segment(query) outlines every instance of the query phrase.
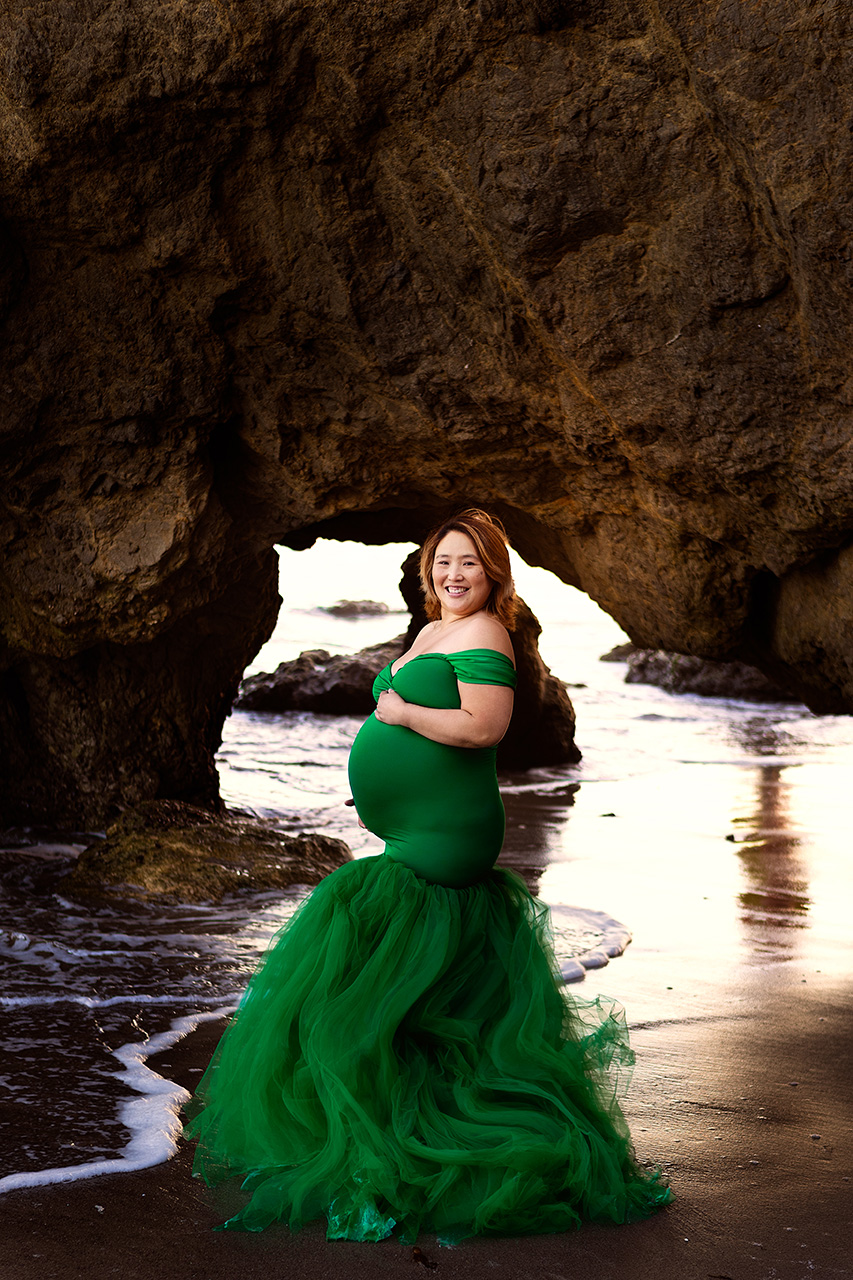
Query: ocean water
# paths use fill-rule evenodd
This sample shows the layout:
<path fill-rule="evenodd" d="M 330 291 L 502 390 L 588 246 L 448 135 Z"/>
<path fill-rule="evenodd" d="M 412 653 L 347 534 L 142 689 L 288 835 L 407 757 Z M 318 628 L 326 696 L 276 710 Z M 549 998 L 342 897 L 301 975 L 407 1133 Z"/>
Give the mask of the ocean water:
<path fill-rule="evenodd" d="M 769 706 L 669 695 L 653 688 L 624 684 L 624 665 L 599 662 L 600 656 L 626 637 L 588 598 L 517 561 L 516 584 L 544 626 L 540 649 L 553 671 L 571 685 L 583 758 L 580 764 L 502 776 L 508 830 L 502 861 L 521 870 L 551 908 L 557 952 L 568 982 L 613 962 L 633 936 L 633 957 L 666 966 L 668 956 L 689 956 L 707 983 L 736 966 L 796 965 L 807 937 L 811 955 L 824 944 L 828 965 L 848 936 L 853 897 L 847 838 L 853 718 L 813 716 L 799 704 Z M 97 912 L 63 896 L 61 870 L 86 839 L 17 833 L 0 848 L 0 1190 L 150 1166 L 174 1152 L 183 1090 L 145 1064 L 200 1023 L 234 1007 L 254 963 L 305 894 L 261 895 L 216 906 L 160 907 L 115 902 Z M 218 760 L 223 794 L 228 804 L 275 819 L 284 831 L 322 831 L 345 839 L 357 857 L 380 851 L 377 839 L 358 827 L 347 800 L 346 759 L 360 720 L 350 717 L 236 712 L 228 719 Z M 309 553 L 281 552 L 282 611 L 275 634 L 247 671 L 266 670 L 310 647 L 345 653 L 392 637 L 406 628 L 396 581 L 408 548 L 321 543 Z M 383 600 L 393 612 L 381 618 L 337 619 L 319 607 L 341 598 Z M 602 980 L 619 996 L 618 959 Z"/>

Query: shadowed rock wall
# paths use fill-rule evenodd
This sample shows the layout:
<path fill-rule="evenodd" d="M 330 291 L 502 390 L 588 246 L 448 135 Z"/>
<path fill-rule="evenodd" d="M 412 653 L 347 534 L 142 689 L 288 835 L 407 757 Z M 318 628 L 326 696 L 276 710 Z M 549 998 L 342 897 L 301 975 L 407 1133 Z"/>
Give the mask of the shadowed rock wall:
<path fill-rule="evenodd" d="M 416 536 L 450 503 L 478 501 L 501 513 L 521 554 L 592 594 L 641 645 L 755 663 L 821 710 L 853 707 L 853 540 L 850 201 L 853 21 L 842 6 L 802 0 L 593 0 L 245 1 L 238 6 L 129 0 L 11 0 L 0 18 L 0 499 L 1 818 L 98 823 L 129 801 L 156 795 L 213 803 L 212 751 L 241 671 L 275 621 L 274 541 L 306 546 L 318 532 L 373 541 Z"/>

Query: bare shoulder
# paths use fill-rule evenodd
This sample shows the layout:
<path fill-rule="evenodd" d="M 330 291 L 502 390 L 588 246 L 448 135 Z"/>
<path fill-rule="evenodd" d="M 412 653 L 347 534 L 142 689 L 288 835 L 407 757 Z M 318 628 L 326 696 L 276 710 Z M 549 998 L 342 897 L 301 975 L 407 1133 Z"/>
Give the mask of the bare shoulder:
<path fill-rule="evenodd" d="M 490 615 L 483 613 L 471 619 L 466 629 L 465 638 L 465 648 L 483 648 L 495 650 L 507 656 L 515 664 L 514 653 L 509 635 L 505 627 L 495 618 Z"/>

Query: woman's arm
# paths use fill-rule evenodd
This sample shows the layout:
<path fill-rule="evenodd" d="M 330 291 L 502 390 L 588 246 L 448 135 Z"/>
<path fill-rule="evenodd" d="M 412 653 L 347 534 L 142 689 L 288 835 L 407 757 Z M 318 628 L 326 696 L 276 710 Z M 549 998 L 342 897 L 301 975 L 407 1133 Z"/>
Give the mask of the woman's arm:
<path fill-rule="evenodd" d="M 460 709 L 429 708 L 407 702 L 393 690 L 387 690 L 380 695 L 374 715 L 381 723 L 399 725 L 409 728 L 433 741 L 452 746 L 472 748 L 494 746 L 503 738 L 510 721 L 513 703 L 513 690 L 507 686 L 480 684 L 466 684 L 459 682 L 461 705 Z"/>

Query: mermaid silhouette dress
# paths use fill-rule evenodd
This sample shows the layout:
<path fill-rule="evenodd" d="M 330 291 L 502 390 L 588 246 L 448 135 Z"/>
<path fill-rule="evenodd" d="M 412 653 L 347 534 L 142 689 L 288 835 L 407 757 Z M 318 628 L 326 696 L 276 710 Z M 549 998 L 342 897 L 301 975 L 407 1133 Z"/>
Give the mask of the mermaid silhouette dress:
<path fill-rule="evenodd" d="M 187 1136 L 199 1138 L 193 1172 L 211 1184 L 238 1175 L 250 1199 L 225 1228 L 258 1231 L 279 1219 L 295 1230 L 308 1220 L 326 1218 L 328 1239 L 381 1240 L 393 1232 L 409 1243 L 425 1230 L 448 1242 L 473 1235 L 560 1232 L 589 1221 L 620 1223 L 648 1216 L 670 1198 L 658 1172 L 638 1166 L 617 1097 L 618 1078 L 632 1062 L 622 1010 L 600 1000 L 579 1002 L 562 988 L 548 937 L 547 912 L 514 873 L 493 866 L 503 841 L 504 815 L 495 772 L 495 750 L 448 747 L 370 716 L 353 743 L 349 769 L 353 795 L 361 820 L 387 843 L 383 854 L 347 862 L 318 885 L 274 940 L 253 978 L 188 1108 Z M 460 707 L 458 682 L 515 685 L 513 665 L 497 651 L 479 649 L 411 658 L 393 677 L 388 666 L 376 677 L 374 696 L 392 686 L 405 700 L 432 707 Z"/>

